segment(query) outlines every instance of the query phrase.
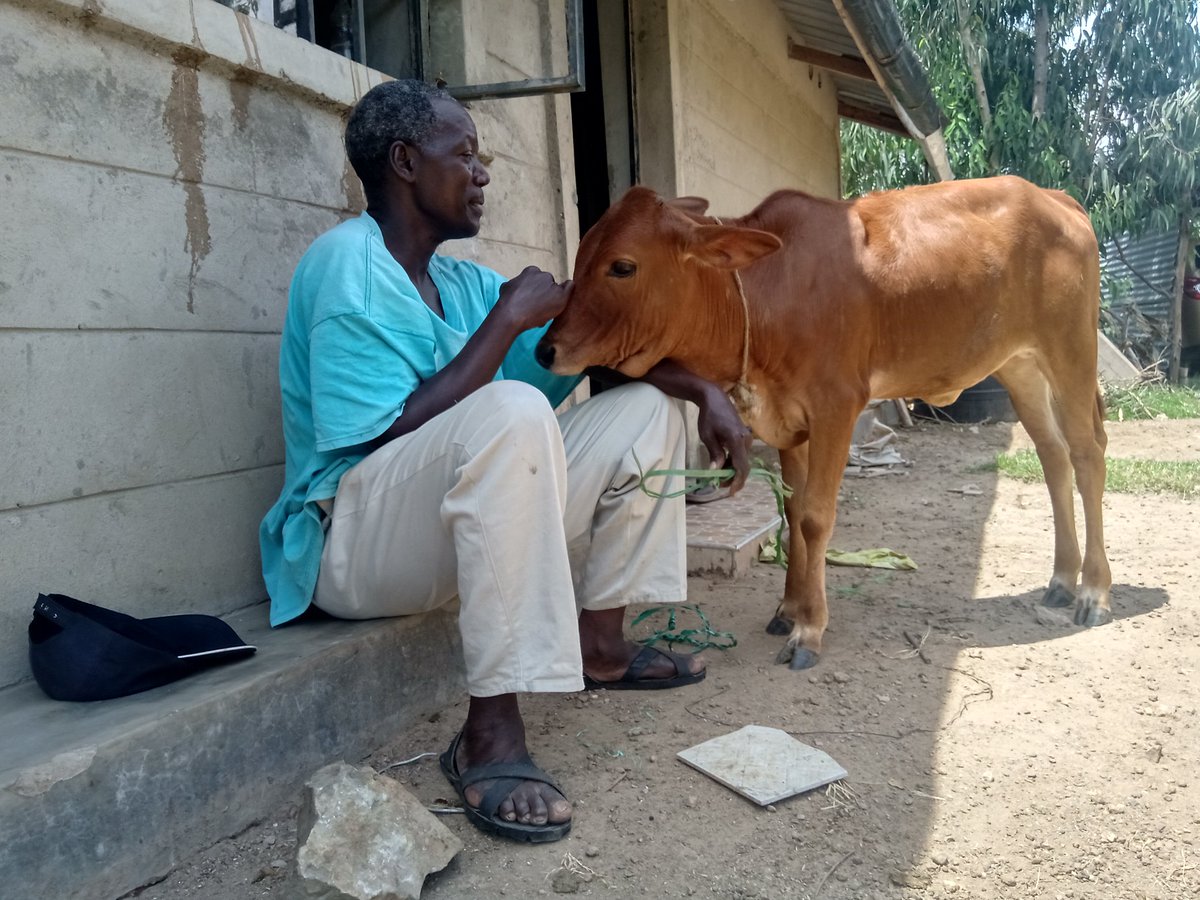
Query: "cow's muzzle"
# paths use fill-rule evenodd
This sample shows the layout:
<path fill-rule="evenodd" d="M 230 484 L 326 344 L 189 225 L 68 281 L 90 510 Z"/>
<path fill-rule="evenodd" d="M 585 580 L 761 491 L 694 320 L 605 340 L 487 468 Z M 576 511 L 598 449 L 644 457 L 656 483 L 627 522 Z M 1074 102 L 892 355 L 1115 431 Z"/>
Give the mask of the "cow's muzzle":
<path fill-rule="evenodd" d="M 555 345 L 544 336 L 538 343 L 535 350 L 535 359 L 540 365 L 548 370 L 552 369 L 555 358 Z"/>

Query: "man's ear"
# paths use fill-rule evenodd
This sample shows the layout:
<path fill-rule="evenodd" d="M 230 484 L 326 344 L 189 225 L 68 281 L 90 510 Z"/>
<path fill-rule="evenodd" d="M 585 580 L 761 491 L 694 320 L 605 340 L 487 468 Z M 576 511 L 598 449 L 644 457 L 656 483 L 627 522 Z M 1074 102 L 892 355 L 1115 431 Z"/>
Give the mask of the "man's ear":
<path fill-rule="evenodd" d="M 414 180 L 415 176 L 413 153 L 413 147 L 402 141 L 396 141 L 389 148 L 388 162 L 392 171 L 401 178 L 410 182 Z"/>

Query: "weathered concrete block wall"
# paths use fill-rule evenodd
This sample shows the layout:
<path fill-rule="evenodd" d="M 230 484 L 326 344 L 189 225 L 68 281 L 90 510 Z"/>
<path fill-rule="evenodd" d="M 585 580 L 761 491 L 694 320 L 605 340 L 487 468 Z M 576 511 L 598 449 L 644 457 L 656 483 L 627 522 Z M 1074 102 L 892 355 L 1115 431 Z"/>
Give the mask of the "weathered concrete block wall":
<path fill-rule="evenodd" d="M 0 0 L 0 119 L 7 124 L 0 134 L 0 407 L 6 414 L 0 447 L 0 687 L 27 678 L 24 629 L 37 591 L 58 591 L 141 615 L 199 612 L 222 614 L 264 599 L 257 545 L 257 523 L 277 493 L 283 472 L 276 357 L 291 270 L 313 237 L 361 207 L 361 192 L 341 149 L 342 120 L 348 107 L 383 76 L 208 0 Z M 511 274 L 530 262 L 564 275 L 573 245 L 562 215 L 564 166 L 570 166 L 569 124 L 563 100 L 536 98 L 476 105 L 483 152 L 495 156 L 483 236 L 454 249 Z M 534 35 L 529 53 L 543 50 Z"/>
<path fill-rule="evenodd" d="M 706 196 L 715 214 L 744 214 L 776 188 L 791 187 L 834 198 L 839 195 L 839 156 L 836 94 L 829 76 L 787 57 L 787 23 L 773 0 L 671 0 L 670 13 L 672 55 L 678 60 L 674 94 L 678 194 Z"/>

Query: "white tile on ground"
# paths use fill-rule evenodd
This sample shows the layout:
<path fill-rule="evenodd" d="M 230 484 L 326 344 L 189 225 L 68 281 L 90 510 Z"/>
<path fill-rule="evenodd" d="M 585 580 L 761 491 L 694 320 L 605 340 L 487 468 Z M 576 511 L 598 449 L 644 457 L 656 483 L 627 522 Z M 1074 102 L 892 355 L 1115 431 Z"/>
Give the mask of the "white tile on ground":
<path fill-rule="evenodd" d="M 762 806 L 817 788 L 846 777 L 847 771 L 826 753 L 801 742 L 779 729 L 748 724 L 735 732 L 714 738 L 679 752 L 678 758 L 722 784 Z"/>

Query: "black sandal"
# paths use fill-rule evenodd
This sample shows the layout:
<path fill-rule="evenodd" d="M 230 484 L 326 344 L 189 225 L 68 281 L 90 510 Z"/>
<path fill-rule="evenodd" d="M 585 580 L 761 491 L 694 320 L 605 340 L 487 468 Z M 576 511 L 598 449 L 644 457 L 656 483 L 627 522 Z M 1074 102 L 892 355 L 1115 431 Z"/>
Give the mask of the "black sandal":
<path fill-rule="evenodd" d="M 557 783 L 531 760 L 480 765 L 460 772 L 457 765 L 457 753 L 462 737 L 461 730 L 452 741 L 449 747 L 439 758 L 441 769 L 460 797 L 467 817 L 475 826 L 486 832 L 514 840 L 536 843 L 557 841 L 566 836 L 571 828 L 571 821 L 533 825 L 507 821 L 499 817 L 498 810 L 503 802 L 521 782 L 535 781 L 547 784 L 562 793 Z M 465 788 L 489 779 L 496 779 L 495 783 L 485 791 L 479 807 L 472 807 L 466 799 Z"/>
<path fill-rule="evenodd" d="M 585 689 L 590 690 L 608 689 L 613 690 L 648 690 L 665 689 L 698 683 L 706 677 L 706 669 L 698 672 L 689 672 L 686 668 L 687 657 L 645 645 L 632 661 L 621 678 L 614 681 L 598 681 L 584 673 L 583 678 Z M 675 675 L 655 678 L 643 678 L 643 673 L 649 664 L 656 659 L 656 655 L 665 657 L 671 660 L 675 668 Z"/>

